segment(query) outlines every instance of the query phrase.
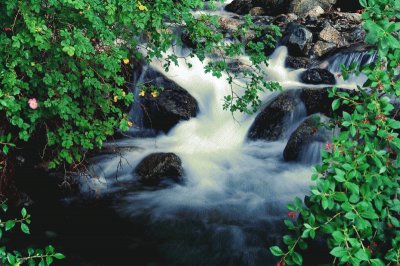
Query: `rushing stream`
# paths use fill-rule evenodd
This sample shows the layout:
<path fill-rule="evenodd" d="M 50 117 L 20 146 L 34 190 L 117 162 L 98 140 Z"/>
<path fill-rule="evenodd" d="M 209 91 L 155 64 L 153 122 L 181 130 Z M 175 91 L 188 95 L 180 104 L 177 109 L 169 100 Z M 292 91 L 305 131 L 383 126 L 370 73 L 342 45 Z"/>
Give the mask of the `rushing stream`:
<path fill-rule="evenodd" d="M 311 165 L 320 161 L 319 151 L 326 143 L 313 142 L 301 153 L 301 162 L 285 162 L 282 153 L 290 135 L 306 117 L 305 104 L 300 104 L 283 121 L 289 125 L 283 137 L 277 141 L 250 141 L 246 136 L 257 115 L 233 114 L 222 109 L 223 96 L 229 94 L 230 88 L 224 77 L 219 79 L 204 73 L 202 62 L 192 59 L 192 68 L 186 67 L 184 63 L 171 67 L 170 72 L 164 72 L 159 61 L 155 61 L 149 66 L 145 66 L 135 76 L 139 86 L 148 71 L 158 71 L 189 92 L 198 101 L 199 111 L 197 116 L 187 121 L 182 121 L 166 134 L 156 135 L 145 129 L 132 128 L 127 137 L 106 145 L 112 147 L 120 147 L 121 153 L 99 155 L 92 159 L 93 163 L 90 167 L 92 178 L 82 177 L 79 196 L 64 198 L 62 203 L 48 198 L 61 198 L 50 193 L 56 190 L 43 187 L 31 190 L 45 192 L 32 197 L 38 202 L 30 210 L 33 218 L 32 238 L 37 246 L 53 243 L 67 255 L 67 259 L 57 265 L 238 265 L 275 265 L 276 259 L 269 254 L 268 247 L 281 243 L 284 232 L 283 219 L 288 218 L 286 204 L 297 196 L 303 198 L 310 184 Z M 184 171 L 184 182 L 158 187 L 149 187 L 141 184 L 133 172 L 138 163 L 146 156 L 155 152 L 173 152 L 181 158 Z M 287 51 L 286 47 L 279 47 L 271 57 L 270 65 L 265 68 L 266 79 L 279 81 L 284 90 L 294 90 L 306 87 L 326 87 L 322 85 L 306 85 L 299 82 L 299 76 L 304 70 L 291 70 L 284 67 Z M 317 243 L 305 257 L 305 265 L 316 265 L 325 259 L 316 256 L 324 246 Z M 355 77 L 349 81 L 338 80 L 338 86 L 350 89 L 364 77 Z M 280 92 L 266 92 L 262 97 L 264 106 L 272 101 Z M 134 104 L 130 116 L 139 124 L 140 114 L 138 106 Z M 328 64 L 339 64 L 356 55 L 349 54 L 335 59 Z M 32 181 L 34 173 L 19 173 Z M 22 247 L 32 242 L 15 244 Z M 31 183 L 33 187 L 38 183 Z"/>
<path fill-rule="evenodd" d="M 111 198 L 110 205 L 128 229 L 120 229 L 125 238 L 130 239 L 124 255 L 132 259 L 132 265 L 272 265 L 274 260 L 268 253 L 267 246 L 281 242 L 282 233 L 282 219 L 287 217 L 286 204 L 297 196 L 303 198 L 310 184 L 310 165 L 319 161 L 319 150 L 324 143 L 312 143 L 303 154 L 302 163 L 288 163 L 283 160 L 282 153 L 288 138 L 272 142 L 247 140 L 246 135 L 256 115 L 232 114 L 222 109 L 223 96 L 229 94 L 230 89 L 224 77 L 219 79 L 204 73 L 202 63 L 192 59 L 193 68 L 189 68 L 182 64 L 178 67 L 172 66 L 169 72 L 164 72 L 159 61 L 154 61 L 150 67 L 145 67 L 143 71 L 157 70 L 189 92 L 199 103 L 199 112 L 196 118 L 181 122 L 167 134 L 154 137 L 144 137 L 126 138 L 107 145 L 132 148 L 120 154 L 99 156 L 91 168 L 96 178 L 82 182 L 82 191 L 89 194 L 106 194 Z M 156 189 L 143 186 L 137 181 L 133 171 L 137 164 L 146 156 L 155 152 L 173 152 L 181 158 L 184 170 L 184 183 Z M 287 49 L 280 46 L 272 56 L 269 67 L 265 69 L 267 79 L 279 81 L 285 90 L 300 88 L 306 86 L 297 80 L 302 70 L 292 71 L 284 67 Z M 288 136 L 306 116 L 303 104 L 285 121 L 291 125 L 284 136 Z M 275 97 L 278 93 L 266 93 L 262 97 L 265 104 Z M 131 113 L 133 117 L 140 118 L 140 112 L 134 109 Z M 343 87 L 352 88 L 351 83 L 340 81 Z M 110 245 L 120 239 L 121 235 L 110 240 Z M 131 135 L 138 135 L 139 129 L 132 129 Z M 104 265 L 115 265 L 103 260 Z M 137 75 L 139 84 L 143 75 Z"/>
<path fill-rule="evenodd" d="M 249 115 L 237 112 L 233 114 L 223 109 L 223 96 L 230 94 L 231 89 L 224 76 L 220 78 L 204 73 L 203 63 L 196 59 L 190 59 L 191 69 L 182 60 L 178 66 L 171 66 L 167 73 L 162 69 L 163 61 L 155 60 L 148 66 L 144 66 L 133 76 L 136 83 L 135 96 L 140 99 L 138 87 L 152 70 L 160 73 L 180 86 L 195 98 L 199 107 L 197 116 L 187 121 L 182 121 L 166 134 L 155 134 L 140 127 L 143 116 L 139 101 L 133 104 L 130 116 L 138 127 L 132 128 L 128 134 L 136 137 L 127 137 L 105 145 L 123 148 L 121 153 L 100 155 L 92 159 L 93 163 L 90 167 L 91 178 L 82 177 L 80 188 L 82 194 L 77 198 L 65 198 L 63 204 L 51 203 L 47 208 L 37 207 L 34 217 L 38 217 L 41 230 L 33 230 L 33 238 L 41 239 L 38 244 L 42 245 L 43 235 L 58 244 L 68 257 L 66 264 L 59 265 L 273 265 L 276 260 L 269 254 L 268 247 L 281 243 L 283 229 L 283 219 L 287 217 L 286 205 L 296 197 L 304 198 L 310 184 L 311 165 L 320 162 L 319 150 L 326 144 L 321 142 L 313 142 L 302 151 L 300 162 L 285 162 L 282 154 L 290 136 L 307 116 L 306 107 L 301 103 L 284 121 L 288 126 L 283 138 L 277 141 L 249 140 L 246 135 L 258 114 Z M 145 156 L 157 152 L 173 152 L 181 158 L 184 171 L 184 182 L 161 187 L 148 187 L 141 184 L 134 173 L 134 169 Z M 297 90 L 303 88 L 321 88 L 327 85 L 313 85 L 301 83 L 299 77 L 304 69 L 292 70 L 285 67 L 287 48 L 279 46 L 271 57 L 269 66 L 264 68 L 265 79 L 279 82 L 284 90 Z M 353 62 L 364 64 L 372 61 L 375 57 L 363 52 L 336 55 L 328 60 L 325 67 L 335 74 L 340 88 L 354 89 L 357 84 L 362 84 L 365 77 L 361 76 L 345 81 L 338 75 L 340 63 L 348 66 Z M 273 100 L 280 92 L 265 92 L 261 97 L 264 106 Z M 305 265 L 313 265 L 318 256 L 308 255 Z M 249 60 L 243 56 L 242 61 L 248 64 Z M 91 200 L 94 196 L 102 199 Z"/>

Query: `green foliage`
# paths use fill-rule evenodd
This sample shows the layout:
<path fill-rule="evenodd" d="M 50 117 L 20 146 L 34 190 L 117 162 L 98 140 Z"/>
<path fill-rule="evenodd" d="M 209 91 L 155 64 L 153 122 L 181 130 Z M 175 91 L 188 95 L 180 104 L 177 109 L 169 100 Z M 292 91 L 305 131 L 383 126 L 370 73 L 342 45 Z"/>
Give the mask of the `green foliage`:
<path fill-rule="evenodd" d="M 290 232 L 283 240 L 287 248 L 286 252 L 276 246 L 271 248 L 271 254 L 282 257 L 278 265 L 302 265 L 302 260 L 299 251 L 307 248 L 307 240 L 322 237 L 327 240 L 333 265 L 349 264 L 354 265 L 400 265 L 400 203 L 398 196 L 400 190 L 399 185 L 400 163 L 399 159 L 400 141 L 398 135 L 400 127 L 399 116 L 389 98 L 400 96 L 399 68 L 400 64 L 400 40 L 399 36 L 400 22 L 400 0 L 361 0 L 360 2 L 365 9 L 362 16 L 365 21 L 364 26 L 367 32 L 366 41 L 378 47 L 378 58 L 376 62 L 363 68 L 362 72 L 367 75 L 368 79 L 362 88 L 358 87 L 358 94 L 352 94 L 334 89 L 329 93 L 336 98 L 331 106 L 335 110 L 344 104 L 352 108 L 352 113 L 343 112 L 336 122 L 340 127 L 340 135 L 322 151 L 323 163 L 315 167 L 312 178 L 316 183 L 311 188 L 311 195 L 306 196 L 305 207 L 299 198 L 288 208 L 294 213 L 300 214 L 296 221 L 287 220 L 285 222 Z M 344 76 L 348 76 L 348 70 L 344 70 Z"/>
<path fill-rule="evenodd" d="M 27 248 L 28 249 L 25 255 L 17 251 L 9 252 L 7 251 L 5 246 L 0 246 L 0 262 L 4 265 L 18 266 L 25 263 L 28 265 L 37 265 L 42 266 L 51 265 L 55 259 L 63 259 L 66 257 L 64 255 L 55 251 L 54 247 L 48 245 L 44 250 L 40 249 Z M 17 225 L 24 234 L 30 234 L 30 230 L 28 225 L 31 223 L 31 218 L 24 207 L 21 211 L 21 218 L 17 219 L 13 219 L 2 221 L 0 218 L 0 241 L 4 240 L 3 239 L 3 234 L 7 232 L 12 231 Z M 8 206 L 3 202 L 0 206 L 3 212 L 7 212 Z"/>
<path fill-rule="evenodd" d="M 204 14 L 197 16 L 191 11 L 204 8 L 204 2 L 199 0 L 170 1 L 166 0 L 139 1 L 133 0 L 120 1 L 82 0 L 73 1 L 67 0 L 29 1 L 5 0 L 0 3 L 2 14 L 0 18 L 0 116 L 2 123 L 0 127 L 0 147 L 5 155 L 17 144 L 28 140 L 40 129 L 45 132 L 47 140 L 46 154 L 51 160 L 49 167 L 56 167 L 63 163 L 78 164 L 83 160 L 85 151 L 102 146 L 103 142 L 118 129 L 127 130 L 130 124 L 124 111 L 131 104 L 133 97 L 129 90 L 129 65 L 143 57 L 148 61 L 155 57 L 161 58 L 168 49 L 182 43 L 181 37 L 173 32 L 184 25 L 191 41 L 196 45 L 188 57 L 198 56 L 202 60 L 211 53 L 217 53 L 216 60 L 210 62 L 205 70 L 219 76 L 228 70 L 228 60 L 234 60 L 246 49 L 258 72 L 246 71 L 240 75 L 249 81 L 244 87 L 244 94 L 232 91 L 232 95 L 226 97 L 225 109 L 247 111 L 254 110 L 260 101 L 256 91 L 278 88 L 277 84 L 265 82 L 261 77 L 259 65 L 267 61 L 263 51 L 264 45 L 271 45 L 272 36 L 280 35 L 276 27 L 261 27 L 253 24 L 250 18 L 231 34 L 232 42 L 225 42 L 223 34 L 218 33 L 219 21 L 216 16 Z M 251 30 L 257 38 L 263 35 L 263 41 L 243 41 L 244 35 Z M 165 69 L 179 61 L 177 55 L 171 54 L 166 57 Z M 232 84 L 235 77 L 229 76 L 229 80 Z"/>

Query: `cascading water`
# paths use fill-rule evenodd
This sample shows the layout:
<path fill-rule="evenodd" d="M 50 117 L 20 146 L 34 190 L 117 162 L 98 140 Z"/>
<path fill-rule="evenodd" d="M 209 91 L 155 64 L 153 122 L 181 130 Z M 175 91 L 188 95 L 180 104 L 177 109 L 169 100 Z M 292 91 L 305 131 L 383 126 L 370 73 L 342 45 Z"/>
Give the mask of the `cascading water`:
<path fill-rule="evenodd" d="M 154 61 L 150 67 L 166 76 L 188 91 L 199 103 L 199 112 L 196 118 L 181 122 L 166 135 L 161 135 L 156 138 L 137 138 L 120 140 L 114 145 L 138 147 L 123 154 L 123 160 L 118 156 L 111 158 L 107 157 L 92 166 L 96 176 L 102 176 L 108 182 L 99 184 L 98 190 L 111 193 L 115 191 L 115 207 L 122 216 L 145 220 L 148 234 L 162 242 L 153 246 L 162 259 L 161 265 L 259 265 L 273 263 L 266 250 L 268 243 L 276 243 L 281 235 L 277 227 L 285 212 L 285 205 L 296 196 L 303 197 L 310 184 L 310 170 L 308 165 L 283 162 L 282 155 L 287 139 L 271 142 L 246 140 L 247 131 L 257 115 L 232 114 L 222 108 L 224 96 L 230 94 L 230 87 L 225 77 L 219 79 L 204 73 L 203 64 L 195 59 L 191 59 L 192 68 L 188 68 L 183 61 L 179 66 L 172 66 L 168 72 L 163 71 L 162 62 Z M 146 156 L 155 152 L 172 152 L 178 155 L 182 160 L 185 173 L 183 184 L 178 184 L 162 189 L 149 189 L 140 185 L 132 173 L 137 164 Z M 284 89 L 296 89 L 304 86 L 297 78 L 303 70 L 289 71 L 284 67 L 287 51 L 286 47 L 279 47 L 271 58 L 269 67 L 265 67 L 266 79 L 279 81 Z M 305 107 L 300 105 L 297 112 L 286 119 L 288 123 L 298 124 L 306 117 Z M 277 94 L 267 92 L 261 97 L 266 103 Z M 149 257 L 147 263 L 155 263 L 155 259 Z"/>
<path fill-rule="evenodd" d="M 366 65 L 371 63 L 375 61 L 377 55 L 376 51 L 374 52 L 367 51 L 363 51 L 361 52 L 354 52 L 340 53 L 336 55 L 329 59 L 329 67 L 328 69 L 333 73 L 340 73 L 341 69 L 341 65 L 344 65 L 347 69 L 353 63 L 354 63 L 358 66 Z"/>
<path fill-rule="evenodd" d="M 346 66 L 344 67 L 349 68 L 351 64 L 355 64 L 357 68 L 361 66 L 369 64 L 375 61 L 377 57 L 377 51 L 356 51 L 350 52 L 339 53 L 335 55 L 328 59 L 326 63 L 328 64 L 328 70 L 336 75 L 340 81 L 344 84 L 357 84 L 362 85 L 367 79 L 365 75 L 361 73 L 358 77 L 354 74 L 351 74 L 348 80 L 344 81 L 340 74 L 341 72 L 341 65 Z"/>

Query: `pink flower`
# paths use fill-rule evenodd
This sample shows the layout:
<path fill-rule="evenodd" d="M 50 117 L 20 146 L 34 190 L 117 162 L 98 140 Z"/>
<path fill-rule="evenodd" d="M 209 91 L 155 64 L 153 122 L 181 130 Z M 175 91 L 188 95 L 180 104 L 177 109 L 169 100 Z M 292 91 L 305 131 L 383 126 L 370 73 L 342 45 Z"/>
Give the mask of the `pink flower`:
<path fill-rule="evenodd" d="M 32 109 L 37 109 L 38 107 L 38 103 L 36 99 L 34 98 L 32 98 L 28 100 L 29 107 Z"/>
<path fill-rule="evenodd" d="M 325 148 L 328 152 L 329 151 L 333 148 L 333 144 L 329 143 L 328 142 L 325 146 Z"/>

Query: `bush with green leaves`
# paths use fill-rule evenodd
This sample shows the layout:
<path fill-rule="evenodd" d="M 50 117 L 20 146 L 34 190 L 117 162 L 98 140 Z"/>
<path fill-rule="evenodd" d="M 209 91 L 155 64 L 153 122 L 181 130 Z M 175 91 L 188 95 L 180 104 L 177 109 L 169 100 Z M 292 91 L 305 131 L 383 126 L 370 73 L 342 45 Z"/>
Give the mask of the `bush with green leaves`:
<path fill-rule="evenodd" d="M 64 259 L 65 257 L 62 253 L 58 253 L 53 246 L 49 245 L 44 249 L 38 249 L 28 248 L 26 254 L 16 251 L 11 252 L 7 251 L 5 246 L 3 246 L 3 235 L 11 231 L 18 226 L 24 234 L 30 234 L 30 230 L 28 225 L 31 223 L 31 219 L 30 215 L 24 207 L 21 211 L 21 218 L 17 219 L 10 219 L 3 221 L 0 218 L 0 262 L 4 265 L 18 266 L 25 263 L 28 265 L 37 265 L 42 266 L 51 265 L 55 259 Z M 0 204 L 0 207 L 5 214 L 8 208 L 5 202 Z"/>
<path fill-rule="evenodd" d="M 103 146 L 103 142 L 117 130 L 127 130 L 131 124 L 126 112 L 133 99 L 130 87 L 131 64 L 138 62 L 143 58 L 148 61 L 155 57 L 160 58 L 165 57 L 165 68 L 178 63 L 178 55 L 173 53 L 165 56 L 164 52 L 177 45 L 183 44 L 181 38 L 174 30 L 184 27 L 194 45 L 188 57 L 198 56 L 203 61 L 209 53 L 214 53 L 215 60 L 210 61 L 205 69 L 219 77 L 223 71 L 228 73 L 228 63 L 235 60 L 246 50 L 254 64 L 255 71 L 242 71 L 241 76 L 248 79 L 243 92 L 234 92 L 226 98 L 228 104 L 224 107 L 248 112 L 260 103 L 257 92 L 261 90 L 278 88 L 277 84 L 264 81 L 261 77 L 259 65 L 268 61 L 263 52 L 264 45 L 271 45 L 272 35 L 279 35 L 278 27 L 255 25 L 249 17 L 230 37 L 233 42 L 225 42 L 223 34 L 218 33 L 219 21 L 218 17 L 205 13 L 198 15 L 192 11 L 204 8 L 204 2 L 199 0 L 185 0 L 181 1 L 155 0 L 142 1 L 132 0 L 121 1 L 81 0 L 54 0 L 38 1 L 5 0 L 0 2 L 2 13 L 0 20 L 0 122 L 0 149 L 4 156 L 16 147 L 36 134 L 46 139 L 43 148 L 44 158 L 50 161 L 49 167 L 53 168 L 62 165 L 80 165 L 86 151 Z M 242 41 L 244 36 L 251 29 L 255 38 L 264 37 L 262 41 Z M 232 84 L 235 78 L 230 75 L 229 80 Z M 207 6 L 212 7 L 215 3 L 209 2 Z"/>
<path fill-rule="evenodd" d="M 270 248 L 272 254 L 281 257 L 277 265 L 301 265 L 303 261 L 301 251 L 307 248 L 308 242 L 316 238 L 326 240 L 332 256 L 332 265 L 348 264 L 353 265 L 372 265 L 376 266 L 393 265 L 400 265 L 400 202 L 399 198 L 400 188 L 400 161 L 399 157 L 400 145 L 399 132 L 400 128 L 398 102 L 400 91 L 399 71 L 400 67 L 400 0 L 359 0 L 364 9 L 362 16 L 366 33 L 366 42 L 377 47 L 378 55 L 376 62 L 364 67 L 361 71 L 369 78 L 362 87 L 358 87 L 358 93 L 352 94 L 334 89 L 330 93 L 335 99 L 332 105 L 333 110 L 337 110 L 341 105 L 349 105 L 352 113 L 344 112 L 337 118 L 336 123 L 340 128 L 340 135 L 322 151 L 323 163 L 315 167 L 312 177 L 316 184 L 311 187 L 311 195 L 306 196 L 304 204 L 298 197 L 289 207 L 291 219 L 284 221 L 290 233 L 283 238 L 286 249 L 275 246 Z M 348 76 L 346 70 L 343 76 Z"/>

